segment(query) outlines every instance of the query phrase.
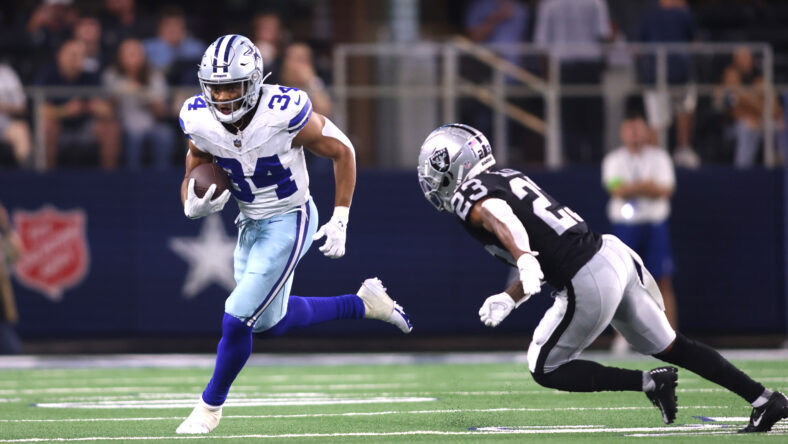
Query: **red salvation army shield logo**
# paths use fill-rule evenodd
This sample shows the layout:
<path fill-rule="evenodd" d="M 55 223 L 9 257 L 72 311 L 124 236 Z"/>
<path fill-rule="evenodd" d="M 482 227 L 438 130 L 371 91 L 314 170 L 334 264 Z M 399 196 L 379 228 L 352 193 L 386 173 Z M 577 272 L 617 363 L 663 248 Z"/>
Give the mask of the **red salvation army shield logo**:
<path fill-rule="evenodd" d="M 52 300 L 57 301 L 61 300 L 63 291 L 80 283 L 84 278 L 88 270 L 89 258 L 86 236 L 86 214 L 80 210 L 62 211 L 50 206 L 46 206 L 36 212 L 14 211 L 14 222 L 25 249 L 24 253 L 15 265 L 16 278 L 24 285 L 39 291 Z"/>

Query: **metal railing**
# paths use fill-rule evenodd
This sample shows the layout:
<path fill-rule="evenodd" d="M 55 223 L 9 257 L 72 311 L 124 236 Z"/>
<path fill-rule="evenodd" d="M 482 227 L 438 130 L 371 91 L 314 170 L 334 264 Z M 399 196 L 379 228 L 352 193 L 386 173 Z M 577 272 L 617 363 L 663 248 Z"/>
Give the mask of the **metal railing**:
<path fill-rule="evenodd" d="M 389 100 L 399 105 L 389 109 L 387 116 L 363 116 L 369 119 L 383 120 L 383 125 L 390 125 L 386 118 L 416 113 L 419 128 L 401 127 L 382 136 L 382 130 L 372 131 L 373 145 L 382 151 L 405 151 L 396 160 L 388 162 L 378 162 L 378 166 L 415 167 L 416 154 L 424 136 L 439 124 L 457 121 L 459 117 L 458 102 L 464 99 L 474 99 L 490 109 L 492 115 L 490 136 L 499 165 L 507 165 L 510 153 L 509 136 L 511 121 L 543 137 L 544 161 L 548 168 L 559 168 L 564 162 L 561 134 L 561 99 L 568 97 L 602 97 L 605 93 L 601 84 L 569 85 L 561 83 L 561 61 L 546 49 L 527 44 L 515 44 L 480 46 L 461 38 L 444 43 L 429 42 L 410 44 L 353 44 L 336 46 L 333 57 L 333 119 L 352 136 L 354 125 L 367 125 L 372 122 L 351 121 L 349 117 L 352 100 Z M 763 126 L 764 164 L 771 167 L 778 164 L 774 141 L 774 97 L 777 92 L 788 92 L 788 85 L 775 85 L 773 81 L 773 54 L 770 45 L 755 43 L 698 43 L 694 44 L 646 44 L 602 45 L 603 52 L 624 51 L 631 56 L 650 55 L 655 57 L 655 85 L 637 84 L 622 86 L 631 94 L 640 94 L 651 89 L 671 96 L 686 92 L 687 85 L 670 85 L 668 81 L 668 58 L 672 53 L 696 56 L 728 56 L 744 46 L 757 55 L 763 75 Z M 104 88 L 25 87 L 26 94 L 31 98 L 34 142 L 33 164 L 36 169 L 45 169 L 44 129 L 41 106 L 48 98 L 65 98 L 77 95 L 110 97 Z M 393 76 L 385 80 L 378 74 L 354 75 L 357 58 L 367 58 L 378 64 L 384 59 L 394 60 L 393 66 L 413 67 L 401 62 L 412 60 L 432 64 L 435 69 L 416 79 Z M 461 65 L 468 57 L 490 69 L 489 82 L 475 83 L 461 76 Z M 538 75 L 508 61 L 502 54 L 510 54 L 541 59 L 546 68 L 543 75 Z M 511 102 L 522 98 L 538 98 L 544 102 L 544 111 L 540 115 Z M 698 95 L 711 96 L 721 86 L 716 82 L 695 82 L 691 83 Z M 170 96 L 185 97 L 195 92 L 197 88 L 170 88 Z M 434 107 L 402 106 L 412 101 L 434 104 Z M 660 129 L 660 142 L 664 145 L 667 138 L 667 127 Z"/>
<path fill-rule="evenodd" d="M 439 113 L 423 116 L 430 122 L 424 127 L 431 128 L 458 120 L 457 101 L 472 97 L 488 107 L 493 114 L 491 140 L 498 163 L 505 165 L 509 155 L 507 118 L 543 136 L 545 165 L 550 168 L 561 167 L 564 161 L 561 139 L 561 98 L 572 97 L 604 96 L 602 84 L 566 85 L 561 83 L 561 62 L 548 49 L 528 44 L 475 45 L 466 39 L 459 38 L 445 43 L 422 42 L 410 44 L 346 44 L 335 47 L 333 63 L 334 84 L 332 89 L 335 98 L 334 117 L 343 128 L 352 128 L 353 122 L 348 121 L 349 101 L 363 99 L 404 101 L 429 98 L 441 104 Z M 672 44 L 616 44 L 600 45 L 604 57 L 612 51 L 623 51 L 632 58 L 647 55 L 655 57 L 654 85 L 634 84 L 627 87 L 631 95 L 653 90 L 660 94 L 676 95 L 686 91 L 687 85 L 670 85 L 668 77 L 668 60 L 670 55 L 678 54 L 691 57 L 704 56 L 729 56 L 738 48 L 749 48 L 760 61 L 760 69 L 763 74 L 763 123 L 764 164 L 771 167 L 777 163 L 773 133 L 775 127 L 774 110 L 775 86 L 773 80 L 773 54 L 770 45 L 761 43 L 710 43 Z M 418 85 L 397 83 L 387 84 L 368 74 L 365 83 L 349 80 L 355 58 L 372 58 L 376 63 L 385 58 L 395 58 L 399 63 L 415 57 L 440 66 L 440 75 Z M 474 83 L 460 76 L 460 65 L 463 57 L 469 57 L 491 68 L 491 81 L 487 83 Z M 539 76 L 509 62 L 501 54 L 515 54 L 521 57 L 539 58 L 545 61 L 546 75 Z M 542 117 L 511 104 L 510 98 L 541 97 L 546 108 Z M 382 149 L 401 149 L 418 150 L 417 138 L 413 137 L 408 143 L 381 140 L 374 143 Z M 721 86 L 713 81 L 701 82 L 695 79 L 691 84 L 699 95 L 712 95 Z M 667 127 L 659 128 L 659 142 L 664 146 L 667 140 Z M 411 153 L 412 162 L 392 166 L 415 166 L 416 155 Z"/>
<path fill-rule="evenodd" d="M 109 98 L 113 97 L 105 88 L 97 86 L 96 87 L 30 86 L 25 88 L 25 93 L 30 99 L 32 106 L 30 111 L 33 125 L 32 132 L 33 146 L 31 164 L 34 169 L 41 171 L 46 170 L 45 127 L 43 113 L 43 105 L 50 99 L 67 99 L 75 97 L 92 98 L 98 97 L 103 98 Z M 168 96 L 186 98 L 199 92 L 199 88 L 193 87 L 170 87 Z M 173 118 L 176 118 L 181 103 L 173 103 L 171 109 Z M 138 94 L 144 97 L 144 92 Z"/>

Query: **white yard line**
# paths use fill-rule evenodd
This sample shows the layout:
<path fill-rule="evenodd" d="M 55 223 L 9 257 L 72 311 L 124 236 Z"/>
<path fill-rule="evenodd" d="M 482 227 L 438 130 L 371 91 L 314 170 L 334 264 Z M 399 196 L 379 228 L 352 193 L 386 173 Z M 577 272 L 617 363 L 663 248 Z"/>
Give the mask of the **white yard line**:
<path fill-rule="evenodd" d="M 171 387 L 157 386 L 138 386 L 136 387 L 56 387 L 29 389 L 0 389 L 0 395 L 40 394 L 78 393 L 92 393 L 113 392 L 111 393 L 154 391 L 166 391 L 171 389 Z"/>
<path fill-rule="evenodd" d="M 342 374 L 281 374 L 250 376 L 243 375 L 238 378 L 236 382 L 242 384 L 254 384 L 285 383 L 289 381 L 333 382 L 373 381 L 382 377 L 379 373 L 360 374 Z M 123 384 L 132 385 L 141 383 L 160 384 L 168 384 L 172 383 L 183 384 L 205 384 L 210 377 L 210 372 L 203 376 L 165 376 L 153 377 L 142 375 L 137 377 L 129 376 L 114 378 L 105 377 L 89 379 L 94 385 L 110 385 Z M 57 378 L 47 378 L 23 381 L 15 380 L 0 380 L 0 387 L 19 387 L 23 385 L 27 388 L 35 388 L 31 386 L 66 385 L 75 380 L 74 375 L 68 376 L 58 375 Z M 386 376 L 386 380 L 403 380 L 410 381 L 420 378 L 416 373 L 398 373 Z"/>
<path fill-rule="evenodd" d="M 534 413 L 543 412 L 578 411 L 624 411 L 653 410 L 652 406 L 624 406 L 620 407 L 576 407 L 554 408 L 499 408 L 477 409 L 441 409 L 419 410 L 389 411 L 329 413 L 294 414 L 244 415 L 223 415 L 223 419 L 275 419 L 298 418 L 342 417 L 363 416 L 408 415 L 422 415 L 468 413 L 491 413 L 524 412 Z M 183 416 L 167 416 L 165 417 L 130 417 L 100 418 L 73 418 L 51 419 L 0 419 L 0 423 L 47 423 L 70 422 L 123 422 L 169 420 L 181 419 Z M 730 406 L 682 406 L 682 409 L 728 409 Z M 749 417 L 715 417 L 710 419 L 731 421 L 736 420 L 748 421 Z"/>
<path fill-rule="evenodd" d="M 284 365 L 303 366 L 386 365 L 427 364 L 481 364 L 496 363 L 527 364 L 526 352 L 456 353 L 348 353 L 326 354 L 255 354 L 250 358 L 248 366 L 280 366 Z M 0 356 L 0 369 L 47 369 L 135 368 L 155 367 L 172 368 L 197 367 L 212 368 L 215 363 L 215 354 L 171 354 L 167 355 L 126 354 L 120 355 L 16 356 Z M 747 360 L 764 360 L 771 361 L 788 359 L 788 349 L 772 349 L 770 350 L 723 350 L 722 354 L 728 359 Z M 656 362 L 653 358 L 635 354 L 621 358 L 604 351 L 585 352 L 582 356 L 586 359 L 612 361 L 645 361 Z M 50 372 L 53 377 L 58 372 Z"/>
<path fill-rule="evenodd" d="M 298 366 L 388 365 L 427 364 L 431 363 L 438 364 L 454 363 L 458 364 L 505 363 L 527 363 L 526 353 L 505 353 L 501 352 L 479 353 L 334 353 L 296 354 L 254 354 L 249 360 L 247 366 L 281 366 L 285 365 Z M 9 369 L 49 369 L 138 368 L 152 367 L 173 368 L 196 367 L 212 368 L 215 363 L 215 354 L 135 354 L 120 354 L 116 355 L 18 356 L 0 356 L 0 368 Z"/>
<path fill-rule="evenodd" d="M 325 397 L 263 398 L 234 399 L 226 402 L 225 407 L 292 406 L 321 405 L 369 404 L 382 403 L 414 403 L 438 401 L 433 397 L 384 397 L 378 396 L 372 397 L 356 398 L 324 396 Z M 187 400 L 139 400 L 115 401 L 56 403 L 38 403 L 33 406 L 45 408 L 99 409 L 156 409 L 189 408 L 194 407 L 196 401 L 192 399 Z"/>
<path fill-rule="evenodd" d="M 204 386 L 194 386 L 192 392 L 167 392 L 168 387 L 107 387 L 103 388 L 89 387 L 62 387 L 43 389 L 0 390 L 0 395 L 11 396 L 44 394 L 93 393 L 128 393 L 128 395 L 108 396 L 83 396 L 49 397 L 45 401 L 54 402 L 77 401 L 151 400 L 180 398 L 181 399 L 194 399 Z M 364 396 L 370 394 L 368 389 L 395 388 L 415 385 L 407 384 L 313 385 L 295 385 L 274 387 L 283 390 L 312 390 L 308 392 L 259 391 L 261 387 L 247 386 L 233 387 L 233 397 L 242 399 L 258 397 L 331 396 Z M 428 390 L 420 391 L 386 391 L 374 392 L 375 396 L 441 397 L 446 396 L 506 396 L 539 395 L 569 396 L 574 393 L 548 389 L 535 389 L 533 390 L 493 390 L 459 391 Z M 680 393 L 723 393 L 728 391 L 722 388 L 683 388 L 676 391 Z M 353 393 L 354 389 L 365 390 L 359 393 Z"/>
<path fill-rule="evenodd" d="M 687 435 L 697 435 L 718 433 L 722 432 L 735 433 L 735 428 L 728 426 L 706 424 L 695 426 L 649 427 L 627 427 L 611 428 L 595 426 L 578 427 L 574 426 L 557 426 L 553 428 L 540 427 L 536 428 L 523 427 L 511 428 L 488 428 L 476 430 L 459 431 L 417 430 L 389 432 L 313 433 L 267 434 L 227 435 L 191 435 L 187 436 L 179 435 L 155 436 L 116 436 L 65 438 L 36 438 L 2 439 L 0 443 L 49 442 L 73 442 L 107 440 L 112 441 L 165 440 L 220 439 L 293 439 L 316 438 L 353 437 L 385 437 L 408 436 L 463 436 L 496 435 L 538 435 L 595 433 L 612 434 L 638 434 L 628 436 L 663 436 L 680 432 L 693 432 Z"/>

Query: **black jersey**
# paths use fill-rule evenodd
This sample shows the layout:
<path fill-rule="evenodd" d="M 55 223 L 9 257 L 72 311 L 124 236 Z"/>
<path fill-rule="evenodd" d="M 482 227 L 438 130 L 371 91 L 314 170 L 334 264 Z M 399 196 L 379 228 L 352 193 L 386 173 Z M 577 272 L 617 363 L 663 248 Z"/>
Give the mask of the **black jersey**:
<path fill-rule="evenodd" d="M 581 217 L 545 193 L 529 178 L 521 172 L 510 169 L 499 169 L 486 172 L 464 182 L 452 197 L 451 203 L 454 213 L 468 232 L 483 244 L 490 253 L 512 265 L 516 265 L 516 261 L 495 235 L 481 227 L 471 226 L 469 219 L 470 209 L 479 200 L 489 197 L 502 199 L 510 206 L 516 216 L 522 223 L 528 235 L 531 248 L 539 253 L 537 258 L 544 273 L 546 281 L 556 289 L 562 289 L 580 268 L 588 262 L 601 247 L 602 237 L 597 233 L 590 231 Z"/>

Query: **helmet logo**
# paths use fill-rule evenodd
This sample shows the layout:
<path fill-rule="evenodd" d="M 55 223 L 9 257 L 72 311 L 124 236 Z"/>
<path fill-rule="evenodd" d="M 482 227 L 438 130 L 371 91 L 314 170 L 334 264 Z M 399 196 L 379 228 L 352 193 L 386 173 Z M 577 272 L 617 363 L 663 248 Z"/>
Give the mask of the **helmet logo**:
<path fill-rule="evenodd" d="M 444 173 L 448 171 L 450 164 L 450 160 L 447 148 L 443 148 L 436 151 L 430 156 L 429 160 L 431 167 L 439 172 Z"/>

